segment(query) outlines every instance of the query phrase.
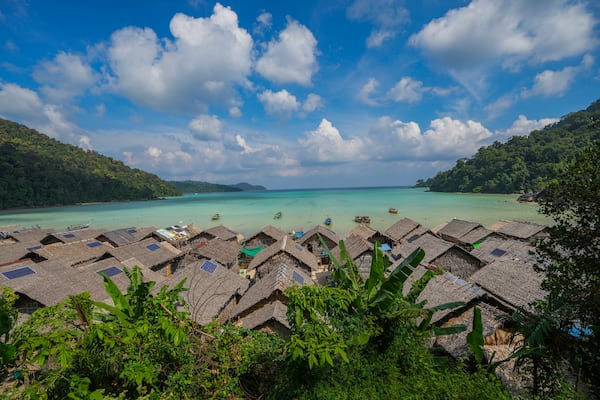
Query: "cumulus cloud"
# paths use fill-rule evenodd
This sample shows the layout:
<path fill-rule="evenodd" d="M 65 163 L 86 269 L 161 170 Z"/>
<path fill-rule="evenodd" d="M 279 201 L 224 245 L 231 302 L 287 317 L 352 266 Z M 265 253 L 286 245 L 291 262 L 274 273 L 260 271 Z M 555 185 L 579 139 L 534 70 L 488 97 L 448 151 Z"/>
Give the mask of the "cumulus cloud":
<path fill-rule="evenodd" d="M 527 119 L 525 115 L 520 115 L 513 123 L 510 128 L 504 131 L 499 132 L 497 133 L 508 139 L 513 136 L 525 136 L 529 135 L 532 131 L 541 129 L 551 124 L 555 123 L 559 121 L 559 119 L 553 118 L 545 118 L 538 120 L 531 120 Z"/>
<path fill-rule="evenodd" d="M 278 38 L 268 43 L 266 51 L 258 61 L 256 65 L 256 70 L 267 79 L 273 82 L 280 83 L 295 83 L 306 86 L 311 85 L 313 75 L 318 70 L 317 55 L 317 41 L 310 30 L 296 21 L 289 19 L 286 28 L 280 32 Z"/>
<path fill-rule="evenodd" d="M 33 77 L 37 82 L 42 84 L 41 92 L 45 95 L 49 102 L 57 104 L 61 104 L 69 102 L 75 97 L 83 94 L 86 90 L 94 85 L 99 77 L 89 64 L 78 55 L 61 52 L 55 56 L 53 60 L 46 60 L 39 63 L 35 66 L 33 73 Z"/>
<path fill-rule="evenodd" d="M 239 27 L 237 15 L 229 8 L 217 3 L 214 7 L 212 16 L 205 18 L 195 18 L 182 14 L 175 14 L 170 23 L 170 30 L 175 40 L 159 39 L 154 31 L 149 28 L 126 27 L 113 33 L 108 49 L 108 57 L 112 75 L 110 80 L 113 89 L 138 104 L 160 110 L 172 110 L 192 112 L 205 110 L 209 103 L 218 103 L 230 106 L 239 106 L 235 89 L 235 85 L 246 85 L 252 64 L 251 56 L 253 41 L 247 31 Z"/>
<path fill-rule="evenodd" d="M 398 27 L 409 19 L 409 11 L 403 6 L 401 1 L 395 0 L 355 0 L 346 11 L 347 16 L 350 20 L 365 21 L 372 23 L 374 27 L 369 36 L 366 40 L 366 44 L 369 48 L 382 46 L 385 41 L 395 37 L 398 31 Z"/>
<path fill-rule="evenodd" d="M 268 114 L 273 115 L 286 116 L 299 109 L 300 105 L 295 96 L 288 92 L 288 91 L 284 89 L 275 93 L 269 89 L 257 95 L 265 110 Z"/>
<path fill-rule="evenodd" d="M 379 82 L 374 78 L 370 78 L 361 88 L 357 97 L 360 102 L 367 105 L 374 106 L 378 105 L 378 102 L 374 99 L 370 97 L 376 90 L 379 84 Z"/>
<path fill-rule="evenodd" d="M 0 83 L 0 114 L 6 118 L 11 119 L 25 119 L 29 120 L 38 118 L 43 109 L 43 103 L 36 92 L 18 85 L 9 83 L 4 84 Z"/>
<path fill-rule="evenodd" d="M 319 108 L 323 106 L 323 99 L 318 95 L 310 92 L 302 105 L 302 108 L 304 112 L 309 113 L 314 111 L 318 108 Z"/>
<path fill-rule="evenodd" d="M 508 0 L 500 2 L 492 0 L 473 0 L 468 6 L 448 11 L 445 16 L 431 21 L 419 32 L 410 37 L 409 43 L 421 49 L 435 60 L 441 67 L 457 70 L 484 67 L 491 63 L 499 63 L 509 69 L 522 62 L 532 62 L 537 63 L 560 60 L 581 54 L 593 48 L 597 43 L 594 34 L 595 21 L 592 13 L 585 9 L 585 3 L 562 0 L 531 2 L 516 0 Z"/>
<path fill-rule="evenodd" d="M 421 101 L 423 93 L 428 89 L 423 87 L 423 83 L 421 81 L 415 80 L 409 77 L 403 77 L 395 86 L 388 91 L 388 96 L 392 99 L 397 102 L 407 102 L 411 103 Z"/>
<path fill-rule="evenodd" d="M 536 75 L 534 79 L 534 83 L 532 89 L 527 89 L 522 92 L 522 97 L 528 97 L 538 95 L 544 96 L 563 95 L 564 93 L 569 87 L 578 73 L 590 67 L 594 61 L 592 56 L 586 55 L 583 59 L 582 63 L 578 66 L 569 66 L 557 71 L 546 70 Z"/>
<path fill-rule="evenodd" d="M 264 32 L 271 29 L 272 23 L 272 14 L 271 14 L 267 12 L 263 12 L 256 18 L 256 22 L 253 30 L 255 34 L 260 35 L 264 35 Z"/>
<path fill-rule="evenodd" d="M 310 131 L 305 134 L 305 138 L 298 140 L 304 150 L 303 154 L 305 159 L 312 162 L 325 163 L 336 163 L 363 160 L 366 158 L 363 148 L 363 141 L 359 138 L 344 139 L 337 128 L 333 126 L 331 122 L 323 118 L 315 131 Z"/>
<path fill-rule="evenodd" d="M 214 140 L 219 140 L 222 136 L 222 124 L 218 117 L 214 115 L 209 115 L 203 114 L 194 119 L 189 123 L 188 127 L 193 133 L 195 138 L 199 140 L 207 141 Z"/>

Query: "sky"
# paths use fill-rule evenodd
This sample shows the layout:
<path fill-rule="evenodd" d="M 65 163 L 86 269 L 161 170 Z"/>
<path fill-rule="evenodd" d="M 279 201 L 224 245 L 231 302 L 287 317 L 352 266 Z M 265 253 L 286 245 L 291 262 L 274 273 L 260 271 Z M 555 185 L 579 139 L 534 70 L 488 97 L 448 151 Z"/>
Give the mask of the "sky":
<path fill-rule="evenodd" d="M 308 0 L 298 1 L 110 0 L 96 1 L 0 0 L 0 117 L 21 123 L 64 142 L 106 155 L 169 180 L 195 180 L 227 184 L 247 182 L 272 189 L 389 186 L 411 185 L 455 165 L 457 159 L 474 155 L 480 147 L 540 129 L 567 114 L 585 108 L 600 97 L 600 4 L 596 0 L 566 1 L 479 0 L 467 1 L 437 0 Z"/>

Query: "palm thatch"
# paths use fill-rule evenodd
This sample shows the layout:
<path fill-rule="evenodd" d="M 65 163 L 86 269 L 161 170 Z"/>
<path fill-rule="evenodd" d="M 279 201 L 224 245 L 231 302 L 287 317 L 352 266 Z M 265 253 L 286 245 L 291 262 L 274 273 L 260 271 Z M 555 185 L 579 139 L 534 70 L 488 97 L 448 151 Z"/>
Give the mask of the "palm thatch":
<path fill-rule="evenodd" d="M 319 266 L 317 258 L 311 253 L 301 246 L 288 238 L 289 237 L 285 235 L 283 239 L 268 247 L 256 255 L 252 260 L 248 266 L 248 271 L 256 270 L 260 278 L 265 275 L 282 264 L 286 264 L 304 269 L 306 273 L 310 274 L 319 270 Z"/>
<path fill-rule="evenodd" d="M 98 236 L 106 232 L 106 229 L 81 229 L 79 230 L 70 231 L 62 232 L 56 232 L 46 235 L 40 242 L 45 245 L 57 244 L 62 243 L 70 243 L 87 240 L 94 239 Z"/>
<path fill-rule="evenodd" d="M 283 293 L 285 289 L 294 285 L 313 285 L 314 283 L 308 274 L 305 273 L 302 269 L 282 264 L 262 278 L 257 280 L 247 291 L 240 300 L 233 314 L 233 318 L 242 318 L 267 304 L 278 300 L 285 303 L 287 299 Z"/>
<path fill-rule="evenodd" d="M 286 233 L 275 227 L 271 225 L 268 225 L 259 232 L 251 236 L 244 241 L 244 246 L 249 248 L 262 246 L 267 247 L 282 239 L 286 234 Z"/>
<path fill-rule="evenodd" d="M 389 237 L 395 242 L 398 243 L 405 239 L 410 238 L 416 234 L 420 235 L 419 236 L 427 231 L 427 229 L 417 222 L 411 219 L 407 218 L 403 218 L 395 223 L 387 229 L 384 233 Z"/>
<path fill-rule="evenodd" d="M 202 230 L 192 224 L 182 226 L 176 225 L 155 230 L 151 235 L 160 241 L 165 241 L 177 248 L 187 248 L 200 239 L 202 232 Z"/>
<path fill-rule="evenodd" d="M 176 272 L 152 289 L 154 293 L 158 292 L 162 286 L 174 287 L 185 278 L 186 280 L 183 287 L 189 290 L 181 293 L 189 309 L 192 320 L 202 325 L 209 323 L 216 319 L 220 321 L 226 320 L 230 315 L 223 315 L 231 311 L 237 303 L 237 299 L 243 295 L 248 288 L 249 281 L 216 262 L 204 263 L 208 260 L 203 259 L 195 262 Z"/>
<path fill-rule="evenodd" d="M 239 253 L 241 249 L 241 245 L 236 242 L 228 241 L 216 238 L 204 243 L 203 243 L 194 249 L 193 253 L 198 257 L 213 260 L 225 266 L 230 269 L 236 267 Z"/>
<path fill-rule="evenodd" d="M 130 267 L 137 265 L 141 267 L 146 267 L 156 271 L 184 256 L 184 253 L 167 242 L 159 242 L 152 238 L 148 238 L 139 242 L 133 243 L 129 245 L 116 248 L 111 248 L 107 250 L 106 254 L 114 257 L 126 265 Z"/>
<path fill-rule="evenodd" d="M 267 331 L 284 335 L 289 331 L 290 326 L 286 316 L 287 310 L 287 305 L 276 299 L 275 301 L 264 306 L 252 312 L 239 320 L 237 324 L 245 328 L 264 331 Z"/>
<path fill-rule="evenodd" d="M 200 235 L 200 237 L 210 240 L 217 238 L 227 241 L 240 241 L 241 236 L 236 232 L 222 225 L 212 227 L 203 231 Z"/>
<path fill-rule="evenodd" d="M 519 258 L 523 258 L 531 260 L 533 262 L 535 258 L 533 254 L 536 248 L 527 242 L 512 239 L 497 237 L 488 237 L 476 248 L 471 251 L 472 254 L 488 263 L 490 263 L 502 257 Z"/>
<path fill-rule="evenodd" d="M 55 261 L 65 266 L 74 266 L 92 262 L 97 260 L 111 248 L 98 240 L 92 239 L 90 240 L 80 241 L 57 245 L 52 245 L 33 250 L 31 253 L 37 256 L 36 258 Z"/>
<path fill-rule="evenodd" d="M 491 229 L 498 233 L 514 239 L 530 241 L 534 240 L 537 237 L 545 234 L 546 226 L 528 222 L 511 221 L 501 220 L 494 224 Z"/>
<path fill-rule="evenodd" d="M 118 247 L 127 245 L 141 240 L 147 237 L 153 233 L 157 229 L 154 227 L 144 227 L 140 228 L 130 227 L 128 228 L 123 228 L 109 231 L 105 232 L 97 237 L 98 241 L 106 242 L 114 247 Z"/>
<path fill-rule="evenodd" d="M 378 231 L 364 224 L 359 224 L 351 230 L 350 231 L 346 233 L 346 237 L 354 236 L 358 236 L 363 238 L 364 239 L 368 240 L 377 235 Z"/>

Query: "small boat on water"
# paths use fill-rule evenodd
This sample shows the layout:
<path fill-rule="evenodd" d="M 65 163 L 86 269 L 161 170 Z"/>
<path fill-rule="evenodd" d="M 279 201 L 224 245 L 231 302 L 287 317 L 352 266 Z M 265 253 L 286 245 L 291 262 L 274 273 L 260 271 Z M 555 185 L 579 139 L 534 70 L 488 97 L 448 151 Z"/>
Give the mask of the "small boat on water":
<path fill-rule="evenodd" d="M 324 223 L 326 226 L 330 226 L 332 223 L 332 219 L 329 217 L 327 217 L 324 222 Z"/>
<path fill-rule="evenodd" d="M 220 218 L 220 214 L 218 213 L 216 213 L 210 218 L 214 221 L 219 220 Z"/>
<path fill-rule="evenodd" d="M 69 225 L 67 228 L 67 231 L 75 231 L 89 228 L 90 226 L 90 224 L 77 224 L 73 225 Z"/>
<path fill-rule="evenodd" d="M 355 216 L 354 221 L 354 222 L 359 223 L 366 223 L 366 224 L 370 223 L 370 217 L 368 216 Z"/>
<path fill-rule="evenodd" d="M 282 212 L 281 211 L 277 212 L 274 216 L 274 219 L 280 219 L 282 216 Z"/>
<path fill-rule="evenodd" d="M 396 208 L 389 208 L 388 212 L 392 214 L 396 214 L 398 213 L 398 209 Z"/>

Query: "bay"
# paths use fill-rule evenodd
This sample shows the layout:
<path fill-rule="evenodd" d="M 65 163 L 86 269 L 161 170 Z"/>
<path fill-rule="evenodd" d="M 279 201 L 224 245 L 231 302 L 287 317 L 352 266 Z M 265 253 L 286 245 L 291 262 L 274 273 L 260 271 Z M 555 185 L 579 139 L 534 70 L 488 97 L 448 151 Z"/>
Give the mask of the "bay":
<path fill-rule="evenodd" d="M 203 229 L 218 225 L 224 225 L 248 237 L 270 224 L 288 233 L 292 229 L 305 231 L 323 222 L 328 216 L 333 222 L 330 229 L 342 236 L 357 224 L 353 221 L 355 215 L 366 215 L 371 217 L 370 227 L 383 231 L 400 219 L 407 216 L 429 228 L 433 228 L 454 218 L 478 222 L 486 227 L 502 219 L 550 224 L 550 220 L 539 214 L 535 204 L 519 203 L 516 195 L 441 193 L 428 192 L 425 188 L 349 188 L 342 189 L 285 190 L 269 191 L 195 194 L 167 198 L 163 200 L 109 203 L 97 203 L 58 207 L 0 211 L 0 226 L 16 225 L 21 228 L 33 226 L 62 230 L 72 224 L 89 224 L 93 228 L 112 229 L 130 227 L 153 226 L 157 228 L 191 223 Z M 211 216 L 217 212 L 222 217 L 217 221 L 211 220 Z M 389 207 L 398 208 L 398 214 L 388 213 Z M 274 214 L 281 211 L 281 219 L 275 219 Z"/>

